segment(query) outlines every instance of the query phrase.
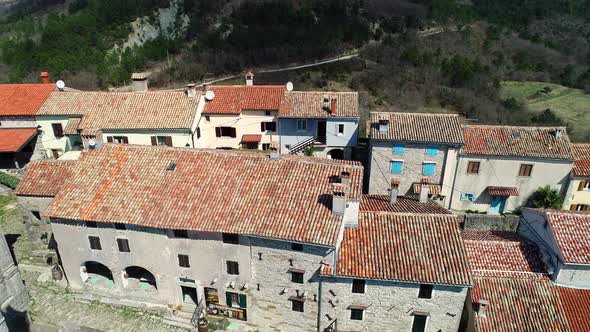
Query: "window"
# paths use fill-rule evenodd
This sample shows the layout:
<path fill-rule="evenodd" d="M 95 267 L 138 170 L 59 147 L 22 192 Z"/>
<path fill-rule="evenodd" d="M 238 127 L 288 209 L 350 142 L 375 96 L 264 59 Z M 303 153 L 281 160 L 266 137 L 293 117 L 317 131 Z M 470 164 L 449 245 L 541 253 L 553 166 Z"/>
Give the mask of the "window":
<path fill-rule="evenodd" d="M 365 293 L 365 289 L 366 281 L 361 279 L 353 279 L 352 284 L 352 293 L 356 293 L 363 294 Z"/>
<path fill-rule="evenodd" d="M 303 251 L 303 244 L 297 243 L 291 243 L 291 249 L 294 251 Z"/>
<path fill-rule="evenodd" d="M 304 273 L 299 271 L 291 271 L 291 282 L 296 283 L 303 284 L 304 282 Z"/>
<path fill-rule="evenodd" d="M 118 247 L 120 252 L 130 252 L 128 239 L 124 239 L 118 238 L 117 241 Z"/>
<path fill-rule="evenodd" d="M 101 244 L 100 242 L 100 238 L 96 236 L 89 236 L 88 239 L 89 239 L 90 247 L 93 250 L 102 250 Z"/>
<path fill-rule="evenodd" d="M 392 161 L 391 164 L 391 174 L 402 174 L 403 168 L 403 161 Z"/>
<path fill-rule="evenodd" d="M 590 188 L 590 181 L 580 181 L 578 188 L 578 191 L 582 191 L 589 190 Z"/>
<path fill-rule="evenodd" d="M 473 202 L 475 199 L 474 194 L 468 193 L 462 193 L 460 199 L 462 201 L 469 201 Z"/>
<path fill-rule="evenodd" d="M 38 220 L 41 220 L 41 216 L 39 211 L 36 211 L 32 210 L 31 212 L 34 217 Z"/>
<path fill-rule="evenodd" d="M 223 243 L 232 244 L 239 244 L 239 236 L 238 234 L 226 233 L 222 233 L 222 239 Z"/>
<path fill-rule="evenodd" d="M 432 296 L 433 287 L 432 285 L 422 284 L 421 283 L 418 294 L 418 298 L 430 299 Z"/>
<path fill-rule="evenodd" d="M 201 136 L 201 132 L 200 127 L 197 127 L 196 132 L 197 138 L 198 140 Z"/>
<path fill-rule="evenodd" d="M 126 225 L 121 223 L 115 223 L 114 225 L 115 229 L 120 230 L 126 230 Z"/>
<path fill-rule="evenodd" d="M 395 144 L 393 148 L 393 154 L 396 155 L 403 155 L 405 151 L 405 146 L 400 144 Z"/>
<path fill-rule="evenodd" d="M 364 310 L 362 309 L 350 309 L 350 314 L 351 312 L 350 319 L 353 320 L 363 320 L 363 316 Z"/>
<path fill-rule="evenodd" d="M 215 129 L 216 133 L 216 137 L 229 137 L 234 138 L 237 136 L 236 132 L 236 128 L 232 127 L 216 127 Z"/>
<path fill-rule="evenodd" d="M 261 122 L 261 131 L 263 132 L 268 131 L 275 132 L 276 130 L 276 122 Z"/>
<path fill-rule="evenodd" d="M 265 115 L 267 116 L 271 116 L 271 111 L 265 111 Z"/>
<path fill-rule="evenodd" d="M 97 223 L 95 222 L 86 222 L 86 226 L 89 228 L 97 228 Z"/>
<path fill-rule="evenodd" d="M 54 136 L 54 137 L 59 138 L 63 137 L 64 136 L 63 132 L 63 128 L 61 123 L 52 123 L 51 125 L 53 130 Z"/>
<path fill-rule="evenodd" d="M 107 142 L 111 143 L 122 144 L 128 144 L 128 137 L 124 136 L 111 136 L 107 137 Z"/>
<path fill-rule="evenodd" d="M 426 151 L 426 155 L 429 156 L 437 156 L 438 154 L 438 147 L 434 146 L 429 146 L 431 147 L 427 147 Z"/>
<path fill-rule="evenodd" d="M 173 145 L 171 136 L 151 136 L 151 144 L 155 146 L 157 145 L 160 146 L 171 146 Z"/>
<path fill-rule="evenodd" d="M 467 174 L 478 174 L 479 172 L 480 166 L 480 162 L 478 161 L 469 161 L 468 163 L 467 170 Z"/>
<path fill-rule="evenodd" d="M 188 231 L 186 230 L 173 230 L 174 237 L 179 238 L 188 238 Z"/>
<path fill-rule="evenodd" d="M 239 275 L 239 266 L 238 262 L 234 261 L 228 261 L 226 262 L 227 266 L 227 273 L 231 275 Z"/>
<path fill-rule="evenodd" d="M 428 316 L 424 315 L 414 314 L 414 316 L 412 328 L 412 332 L 424 332 L 425 330 L 427 319 Z"/>
<path fill-rule="evenodd" d="M 240 294 L 232 292 L 226 292 L 226 303 L 228 307 L 247 308 L 247 299 L 245 294 Z"/>
<path fill-rule="evenodd" d="M 178 254 L 178 258 L 179 266 L 182 267 L 188 268 L 190 267 L 189 256 L 187 255 L 182 254 Z"/>
<path fill-rule="evenodd" d="M 570 210 L 577 211 L 588 211 L 589 209 L 588 210 L 589 205 L 584 204 L 580 204 L 574 205 L 576 204 L 572 205 L 571 204 Z"/>
<path fill-rule="evenodd" d="M 338 136 L 344 135 L 344 124 L 337 124 L 337 135 L 340 135 Z"/>
<path fill-rule="evenodd" d="M 270 150 L 271 146 L 271 144 L 269 143 L 263 143 L 262 145 L 262 149 L 263 151 L 267 151 Z"/>
<path fill-rule="evenodd" d="M 304 312 L 304 303 L 303 301 L 291 300 L 292 304 L 292 311 L 300 312 Z"/>
<path fill-rule="evenodd" d="M 423 175 L 427 176 L 431 176 L 435 174 L 436 166 L 436 164 L 434 163 L 425 163 L 427 162 L 423 163 Z"/>
<path fill-rule="evenodd" d="M 297 122 L 297 131 L 303 131 L 307 130 L 307 120 L 303 119 L 298 119 Z"/>
<path fill-rule="evenodd" d="M 210 122 L 210 116 L 206 115 L 208 116 L 205 116 L 205 120 L 209 122 Z"/>
<path fill-rule="evenodd" d="M 520 167 L 519 171 L 518 176 L 523 177 L 530 177 L 532 171 L 533 165 L 529 164 L 521 164 Z"/>

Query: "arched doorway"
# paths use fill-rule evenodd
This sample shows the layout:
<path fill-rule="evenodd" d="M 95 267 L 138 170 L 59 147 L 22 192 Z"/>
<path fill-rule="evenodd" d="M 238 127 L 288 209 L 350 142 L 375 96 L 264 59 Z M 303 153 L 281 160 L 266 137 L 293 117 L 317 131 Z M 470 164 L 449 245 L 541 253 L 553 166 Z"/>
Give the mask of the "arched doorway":
<path fill-rule="evenodd" d="M 155 276 L 151 272 L 144 268 L 139 266 L 131 266 L 124 269 L 122 274 L 123 282 L 123 286 L 127 289 L 134 290 L 157 291 L 157 284 Z"/>
<path fill-rule="evenodd" d="M 341 149 L 333 149 L 328 152 L 328 157 L 329 155 L 331 159 L 342 160 L 344 159 L 344 151 Z"/>
<path fill-rule="evenodd" d="M 106 266 L 98 262 L 92 261 L 88 261 L 81 265 L 80 271 L 81 279 L 84 283 L 95 286 L 99 286 L 110 287 L 114 286 L 114 282 L 113 275 L 110 269 Z"/>

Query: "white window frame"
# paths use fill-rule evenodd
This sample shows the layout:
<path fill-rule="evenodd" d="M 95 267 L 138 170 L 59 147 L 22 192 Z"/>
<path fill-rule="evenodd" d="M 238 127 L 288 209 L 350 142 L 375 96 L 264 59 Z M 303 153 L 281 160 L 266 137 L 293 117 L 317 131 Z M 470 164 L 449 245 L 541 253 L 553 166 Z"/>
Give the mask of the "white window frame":
<path fill-rule="evenodd" d="M 297 119 L 296 128 L 297 131 L 299 132 L 303 132 L 307 131 L 307 119 Z M 300 125 L 303 124 L 302 126 Z"/>
<path fill-rule="evenodd" d="M 585 181 L 585 185 L 583 189 L 581 190 L 584 191 L 589 191 L 590 189 L 590 181 Z"/>
<path fill-rule="evenodd" d="M 425 316 L 426 318 L 425 326 L 424 331 L 428 331 L 429 320 L 430 316 Z M 412 318 L 412 325 L 410 330 L 413 330 L 414 318 Z M 411 315 L 414 316 L 424 316 L 422 315 Z"/>
<path fill-rule="evenodd" d="M 345 132 L 345 124 L 343 123 L 338 123 L 337 126 L 337 136 L 344 136 Z M 342 128 L 342 131 L 340 131 L 340 128 Z"/>

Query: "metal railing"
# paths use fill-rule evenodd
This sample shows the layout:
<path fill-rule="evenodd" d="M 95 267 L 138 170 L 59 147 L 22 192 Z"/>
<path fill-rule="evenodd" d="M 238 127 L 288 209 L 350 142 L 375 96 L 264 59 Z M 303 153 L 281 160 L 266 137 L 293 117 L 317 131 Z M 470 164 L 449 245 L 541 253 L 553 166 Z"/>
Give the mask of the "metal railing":
<path fill-rule="evenodd" d="M 312 136 L 294 145 L 289 149 L 289 153 L 292 154 L 296 154 L 303 151 L 304 150 L 308 147 L 313 145 L 316 141 L 316 137 Z"/>
<path fill-rule="evenodd" d="M 200 318 L 204 315 L 203 312 L 203 299 L 201 299 L 196 307 L 194 311 L 191 319 L 191 323 L 195 328 L 198 326 Z"/>

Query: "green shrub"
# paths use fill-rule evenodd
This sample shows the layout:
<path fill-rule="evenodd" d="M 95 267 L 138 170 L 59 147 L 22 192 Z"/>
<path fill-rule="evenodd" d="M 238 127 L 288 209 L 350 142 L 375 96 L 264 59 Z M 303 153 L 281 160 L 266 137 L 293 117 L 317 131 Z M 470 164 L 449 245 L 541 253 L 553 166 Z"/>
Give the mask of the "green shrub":
<path fill-rule="evenodd" d="M 4 185 L 12 189 L 15 189 L 17 186 L 19 182 L 19 179 L 11 175 L 7 174 L 3 172 L 0 172 L 0 184 Z"/>

